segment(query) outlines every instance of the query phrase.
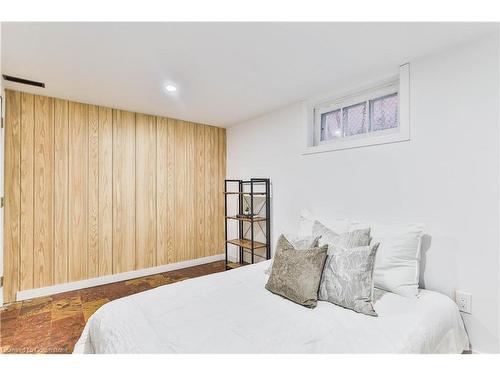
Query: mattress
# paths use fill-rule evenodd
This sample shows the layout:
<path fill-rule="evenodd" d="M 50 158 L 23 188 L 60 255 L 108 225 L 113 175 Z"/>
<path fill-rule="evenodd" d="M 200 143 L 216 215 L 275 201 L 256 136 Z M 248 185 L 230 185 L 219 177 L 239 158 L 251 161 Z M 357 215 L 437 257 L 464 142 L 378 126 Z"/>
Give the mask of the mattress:
<path fill-rule="evenodd" d="M 409 299 L 389 292 L 375 291 L 375 308 L 379 316 L 371 317 L 325 302 L 319 302 L 316 308 L 308 309 L 269 292 L 264 287 L 268 277 L 263 271 L 270 265 L 268 261 L 228 271 L 187 280 L 157 288 L 113 301 L 103 306 L 92 315 L 74 349 L 74 353 L 460 353 L 468 348 L 468 339 L 461 316 L 456 305 L 448 296 L 432 291 L 420 290 L 418 298 Z"/>

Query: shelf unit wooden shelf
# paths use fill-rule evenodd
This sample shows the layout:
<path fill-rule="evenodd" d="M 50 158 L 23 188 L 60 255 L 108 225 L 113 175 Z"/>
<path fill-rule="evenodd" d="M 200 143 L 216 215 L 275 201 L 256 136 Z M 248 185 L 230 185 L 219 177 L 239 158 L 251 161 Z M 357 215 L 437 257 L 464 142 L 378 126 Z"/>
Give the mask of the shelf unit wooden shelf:
<path fill-rule="evenodd" d="M 256 241 L 251 242 L 253 241 L 246 239 L 233 239 L 231 240 L 227 240 L 228 243 L 235 245 L 251 250 L 252 248 L 255 250 L 259 249 L 264 248 L 268 245 L 267 244 Z"/>
<path fill-rule="evenodd" d="M 249 264 L 253 264 L 256 257 L 263 259 L 270 259 L 270 180 L 267 178 L 252 178 L 249 180 L 242 180 L 226 179 L 224 192 L 225 196 L 225 255 L 226 269 L 234 269 Z M 238 238 L 228 239 L 228 221 L 237 221 L 238 227 Z M 238 246 L 238 262 L 228 262 L 228 245 Z M 237 202 L 237 213 L 233 215 L 228 215 L 228 196 L 236 196 Z M 254 213 L 254 196 L 264 200 L 257 213 Z M 255 241 L 256 229 L 263 231 L 265 242 Z M 249 213 L 244 214 L 244 199 L 249 207 Z M 245 253 L 250 258 L 250 262 L 245 261 Z M 233 187 L 237 184 L 237 189 L 233 190 L 229 189 L 230 185 Z M 245 199 L 249 197 L 249 201 Z"/>
<path fill-rule="evenodd" d="M 252 219 L 255 223 L 256 222 L 266 221 L 267 219 L 266 217 L 258 216 L 254 216 L 253 219 L 249 217 L 244 217 L 230 216 L 226 216 L 226 219 L 237 220 L 248 222 L 252 222 Z"/>
<path fill-rule="evenodd" d="M 244 192 L 231 192 L 225 191 L 224 194 L 229 195 L 248 195 L 248 196 L 252 194 L 252 195 L 256 196 L 261 195 L 266 195 L 266 193 L 264 192 L 256 192 L 252 193 Z"/>

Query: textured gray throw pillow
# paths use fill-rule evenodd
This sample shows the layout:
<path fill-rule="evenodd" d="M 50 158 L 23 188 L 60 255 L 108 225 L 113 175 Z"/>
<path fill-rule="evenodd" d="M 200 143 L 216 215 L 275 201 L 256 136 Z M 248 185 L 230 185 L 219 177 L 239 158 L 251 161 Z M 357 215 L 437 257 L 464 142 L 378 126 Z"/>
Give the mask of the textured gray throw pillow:
<path fill-rule="evenodd" d="M 304 250 L 316 247 L 318 246 L 318 241 L 321 236 L 320 235 L 300 236 L 296 236 L 289 234 L 282 234 L 278 239 L 275 249 L 275 256 L 280 252 L 282 247 L 291 244 L 294 249 L 299 250 Z M 269 266 L 264 272 L 266 275 L 270 275 L 273 263 L 272 259 Z M 283 241 L 284 238 L 287 241 Z"/>
<path fill-rule="evenodd" d="M 317 305 L 318 289 L 324 265 L 326 259 L 328 246 L 324 246 L 305 250 L 295 250 L 288 240 L 282 234 L 278 241 L 280 251 L 276 252 L 270 276 L 266 285 L 266 289 L 272 292 L 304 306 L 313 308 Z"/>
<path fill-rule="evenodd" d="M 318 299 L 330 302 L 366 315 L 377 316 L 373 306 L 373 272 L 376 254 L 379 243 L 373 245 L 350 248 L 334 247 L 332 255 L 327 258 L 324 268 L 319 291 Z"/>

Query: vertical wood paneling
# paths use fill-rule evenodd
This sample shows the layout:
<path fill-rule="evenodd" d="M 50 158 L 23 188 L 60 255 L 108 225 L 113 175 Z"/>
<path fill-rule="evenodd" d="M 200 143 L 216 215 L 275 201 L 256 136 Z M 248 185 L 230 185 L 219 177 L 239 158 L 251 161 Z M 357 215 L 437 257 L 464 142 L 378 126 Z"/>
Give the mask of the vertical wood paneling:
<path fill-rule="evenodd" d="M 99 239 L 98 243 L 99 251 L 99 276 L 112 274 L 113 255 L 112 250 L 112 227 L 113 229 L 112 192 L 113 166 L 112 162 L 113 140 L 112 109 L 99 107 L 99 189 Z"/>
<path fill-rule="evenodd" d="M 211 134 L 213 145 L 213 150 L 211 156 L 212 160 L 211 167 L 210 196 L 214 206 L 212 211 L 213 231 L 214 235 L 210 244 L 210 255 L 215 255 L 220 253 L 219 245 L 220 233 L 222 229 L 222 223 L 220 219 L 219 203 L 220 201 L 218 177 L 218 164 L 219 154 L 218 150 L 219 146 L 218 127 L 211 127 Z"/>
<path fill-rule="evenodd" d="M 183 260 L 195 259 L 196 220 L 195 213 L 195 147 L 195 125 L 192 123 L 185 123 L 186 131 L 186 163 L 185 167 L 186 173 L 186 182 L 185 186 L 186 194 L 186 201 L 185 205 L 186 217 L 186 249 Z"/>
<path fill-rule="evenodd" d="M 156 196 L 156 128 L 156 117 L 137 113 L 136 118 L 136 223 L 136 268 L 144 268 L 156 266 L 156 246 L 157 238 L 156 205 L 157 201 Z"/>
<path fill-rule="evenodd" d="M 135 212 L 135 113 L 118 110 L 113 110 L 113 273 L 117 273 L 135 270 L 135 227 L 136 223 Z"/>
<path fill-rule="evenodd" d="M 205 125 L 199 125 L 195 127 L 195 207 L 195 220 L 196 218 L 195 227 L 195 258 L 199 258 L 205 256 L 205 221 L 205 204 L 206 200 L 205 187 L 205 169 L 206 165 L 205 152 Z"/>
<path fill-rule="evenodd" d="M 216 249 L 217 245 L 216 238 L 217 237 L 216 230 L 217 227 L 216 210 L 217 205 L 216 200 L 216 164 L 217 156 L 216 147 L 217 137 L 216 128 L 209 126 L 205 127 L 205 159 L 206 163 L 205 168 L 205 182 L 204 180 L 206 198 L 205 205 L 205 237 L 206 241 L 205 246 L 205 256 L 209 256 L 217 253 Z"/>
<path fill-rule="evenodd" d="M 54 163 L 54 99 L 41 96 L 35 96 L 35 148 L 34 197 L 34 276 L 33 285 L 35 288 L 52 285 L 54 280 L 53 273 L 53 235 L 54 231 L 53 218 Z"/>
<path fill-rule="evenodd" d="M 166 264 L 174 262 L 174 164 L 175 160 L 174 155 L 175 148 L 174 129 L 174 120 L 163 118 L 157 118 L 157 216 L 158 239 L 157 244 L 157 265 Z"/>
<path fill-rule="evenodd" d="M 174 131 L 175 152 L 174 179 L 174 218 L 175 222 L 174 231 L 174 237 L 175 261 L 181 261 L 185 259 L 186 249 L 187 211 L 186 213 L 187 193 L 186 185 L 187 179 L 186 165 L 187 161 L 187 144 L 186 140 L 187 134 L 187 128 L 186 123 L 176 120 Z"/>
<path fill-rule="evenodd" d="M 157 176 L 157 255 L 156 264 L 168 264 L 168 253 L 169 233 L 167 229 L 167 205 L 168 193 L 167 184 L 168 130 L 168 119 L 158 117 L 157 120 Z"/>
<path fill-rule="evenodd" d="M 21 131 L 20 126 L 21 118 L 21 93 L 5 90 L 6 98 L 5 152 L 4 157 L 5 163 L 4 188 L 5 196 L 4 219 L 4 299 L 5 303 L 14 301 L 20 285 L 20 228 L 21 224 L 20 201 L 21 182 L 20 163 L 20 147 Z"/>
<path fill-rule="evenodd" d="M 217 164 L 218 174 L 217 185 L 218 187 L 217 196 L 219 204 L 218 209 L 218 221 L 220 226 L 217 235 L 219 242 L 218 241 L 217 253 L 223 252 L 225 244 L 224 241 L 224 230 L 225 232 L 224 223 L 224 181 L 226 177 L 226 132 L 225 128 L 218 128 L 218 160 Z"/>
<path fill-rule="evenodd" d="M 35 115 L 34 95 L 25 93 L 21 93 L 21 143 L 20 147 L 21 157 L 21 177 L 20 214 L 23 219 L 21 223 L 20 239 L 21 243 L 20 248 L 20 289 L 33 289 L 34 259 L 33 245 L 34 227 L 34 144 Z"/>
<path fill-rule="evenodd" d="M 68 264 L 69 218 L 69 140 L 68 111 L 68 102 L 64 100 L 60 100 L 56 99 L 54 105 L 54 130 L 55 134 L 54 139 L 55 166 L 54 170 L 55 174 L 54 183 L 54 223 L 55 227 L 54 234 L 54 283 L 57 284 L 68 282 Z"/>
<path fill-rule="evenodd" d="M 223 253 L 223 180 L 225 176 L 225 130 L 204 125 L 111 109 L 29 94 L 7 91 L 5 158 L 5 233 L 4 270 L 5 278 L 4 301 L 13 301 L 17 291 L 73 281 Z"/>
<path fill-rule="evenodd" d="M 93 278 L 99 276 L 99 222 L 99 111 L 97 106 L 88 105 L 88 129 L 89 133 L 88 138 L 88 261 L 87 278 Z"/>
<path fill-rule="evenodd" d="M 172 263 L 176 261 L 176 256 L 177 250 L 175 247 L 175 226 L 177 222 L 175 215 L 175 156 L 176 152 L 175 133 L 175 129 L 176 121 L 172 119 L 168 119 L 167 130 L 167 160 L 166 165 L 167 189 L 168 193 L 167 202 L 167 213 L 166 211 L 167 221 L 166 227 L 168 233 L 167 238 L 168 240 L 167 245 L 168 263 Z"/>
<path fill-rule="evenodd" d="M 69 161 L 69 235 L 68 264 L 68 280 L 71 281 L 81 280 L 87 277 L 88 234 L 87 225 L 88 179 L 88 106 L 84 104 L 69 102 L 69 140 L 70 144 Z"/>

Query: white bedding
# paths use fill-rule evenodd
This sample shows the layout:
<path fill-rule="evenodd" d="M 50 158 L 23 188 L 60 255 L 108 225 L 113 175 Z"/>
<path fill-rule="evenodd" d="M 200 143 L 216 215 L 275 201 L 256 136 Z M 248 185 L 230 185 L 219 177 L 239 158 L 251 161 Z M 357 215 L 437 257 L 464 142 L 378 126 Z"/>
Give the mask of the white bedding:
<path fill-rule="evenodd" d="M 421 290 L 418 298 L 411 299 L 388 292 L 376 291 L 375 307 L 379 317 L 366 316 L 325 302 L 319 302 L 315 309 L 305 308 L 269 292 L 264 287 L 268 277 L 263 271 L 269 265 L 268 261 L 234 270 L 187 280 L 116 300 L 101 307 L 88 321 L 81 336 L 74 349 L 74 353 L 359 353 L 459 353 L 468 348 L 468 340 L 461 317 L 455 304 L 450 298 L 436 292 Z"/>

